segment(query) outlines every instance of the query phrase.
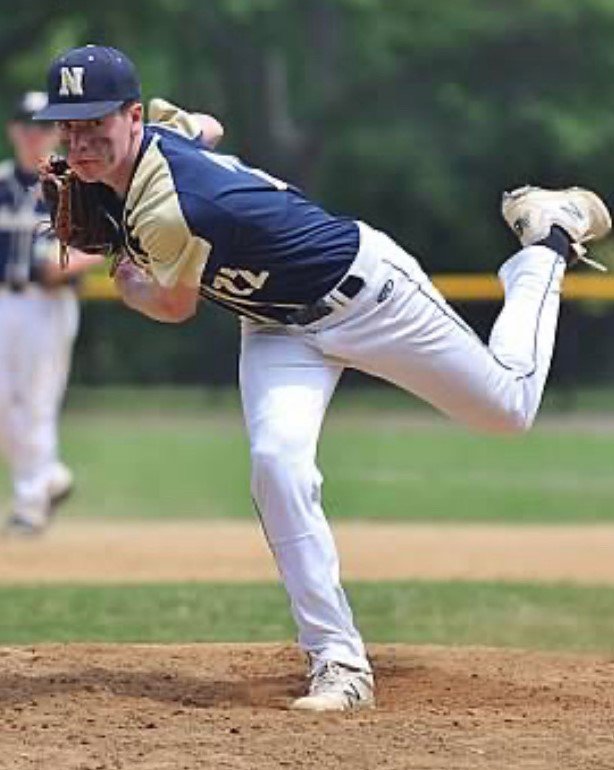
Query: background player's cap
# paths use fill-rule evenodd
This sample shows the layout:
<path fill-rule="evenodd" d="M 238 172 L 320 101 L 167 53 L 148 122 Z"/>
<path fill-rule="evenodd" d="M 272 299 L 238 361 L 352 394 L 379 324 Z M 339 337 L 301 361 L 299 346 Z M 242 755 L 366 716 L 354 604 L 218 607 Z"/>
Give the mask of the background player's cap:
<path fill-rule="evenodd" d="M 141 100 L 140 85 L 135 66 L 125 54 L 111 47 L 88 45 L 84 47 L 71 49 L 54 60 L 49 68 L 47 83 L 49 104 L 34 116 L 34 120 L 87 120 L 99 118 L 114 112 L 127 102 Z"/>
<path fill-rule="evenodd" d="M 48 103 L 48 98 L 46 93 L 41 91 L 27 91 L 20 96 L 15 104 L 10 118 L 12 122 L 25 123 L 30 123 L 33 119 L 35 114 L 47 107 Z"/>

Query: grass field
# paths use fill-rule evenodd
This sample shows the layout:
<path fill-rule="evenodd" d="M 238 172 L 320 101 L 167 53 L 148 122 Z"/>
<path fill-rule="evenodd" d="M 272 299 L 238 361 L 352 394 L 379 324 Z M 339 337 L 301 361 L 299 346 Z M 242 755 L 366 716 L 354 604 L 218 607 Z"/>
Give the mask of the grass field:
<path fill-rule="evenodd" d="M 406 521 L 590 522 L 614 519 L 614 475 L 611 471 L 611 459 L 614 455 L 614 434 L 594 416 L 588 429 L 574 421 L 545 419 L 526 437 L 495 437 L 473 434 L 443 421 L 402 394 L 385 391 L 381 394 L 340 394 L 327 419 L 322 436 L 319 461 L 325 476 L 324 497 L 329 517 L 392 519 Z M 79 480 L 80 493 L 65 511 L 73 516 L 213 518 L 253 516 L 249 492 L 248 450 L 236 393 L 157 391 L 146 393 L 104 391 L 74 394 L 63 424 L 65 453 Z"/>
<path fill-rule="evenodd" d="M 267 584 L 237 585 L 209 584 L 157 585 L 97 587 L 79 586 L 0 588 L 0 644 L 49 641 L 248 642 L 292 639 L 295 632 L 289 615 L 285 595 L 281 587 Z M 609 588 L 582 588 L 567 586 L 510 585 L 499 583 L 406 582 L 375 584 L 357 583 L 347 586 L 358 623 L 368 642 L 391 642 L 486 645 L 543 649 L 614 652 L 614 592 Z"/>
<path fill-rule="evenodd" d="M 324 495 L 330 517 L 403 520 L 577 523 L 614 520 L 613 432 L 606 429 L 610 418 L 590 419 L 590 401 L 586 421 L 546 418 L 528 437 L 500 438 L 473 435 L 437 419 L 400 396 L 349 395 L 333 408 L 323 432 L 319 462 L 326 476 Z M 236 394 L 163 391 L 148 394 L 103 391 L 74 393 L 63 422 L 65 456 L 76 472 L 80 492 L 66 508 L 66 517 L 146 518 L 150 517 L 217 518 L 253 516 L 248 490 L 248 454 Z M 48 587 L 0 587 L 0 642 L 7 644 L 57 640 L 162 641 L 289 639 L 294 633 L 281 587 L 265 584 L 239 586 L 190 584 L 122 587 L 72 586 Z M 352 584 L 350 591 L 361 628 L 368 640 L 503 645 L 546 648 L 614 651 L 614 596 L 610 589 L 473 583 Z"/>

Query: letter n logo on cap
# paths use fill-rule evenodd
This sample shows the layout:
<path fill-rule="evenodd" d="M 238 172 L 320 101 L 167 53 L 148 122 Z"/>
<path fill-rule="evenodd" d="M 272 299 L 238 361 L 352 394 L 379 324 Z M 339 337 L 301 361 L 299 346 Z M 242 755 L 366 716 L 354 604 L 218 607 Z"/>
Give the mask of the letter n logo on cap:
<path fill-rule="evenodd" d="M 83 84 L 84 67 L 61 67 L 60 74 L 61 79 L 59 91 L 60 96 L 84 96 Z"/>

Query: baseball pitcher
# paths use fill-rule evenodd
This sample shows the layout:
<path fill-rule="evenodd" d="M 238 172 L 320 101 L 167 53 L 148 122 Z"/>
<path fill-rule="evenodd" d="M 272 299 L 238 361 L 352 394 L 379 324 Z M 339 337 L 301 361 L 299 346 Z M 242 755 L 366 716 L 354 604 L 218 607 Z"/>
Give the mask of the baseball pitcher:
<path fill-rule="evenodd" d="M 322 477 L 316 465 L 316 449 L 323 416 L 344 368 L 352 367 L 392 382 L 468 427 L 495 432 L 518 433 L 530 428 L 538 409 L 552 356 L 562 279 L 567 267 L 583 255 L 583 242 L 603 237 L 610 229 L 610 214 L 595 193 L 576 188 L 554 191 L 528 187 L 503 196 L 502 214 L 519 238 L 523 247 L 503 264 L 500 273 L 506 299 L 487 346 L 447 304 L 414 258 L 384 233 L 351 218 L 332 215 L 288 183 L 232 157 L 207 149 L 191 117 L 169 107 L 145 125 L 137 73 L 128 58 L 116 49 L 88 46 L 68 51 L 51 64 L 48 80 L 49 106 L 37 117 L 58 122 L 68 165 L 57 180 L 48 168 L 47 183 L 67 243 L 84 229 L 66 216 L 66 189 L 75 200 L 104 187 L 104 207 L 117 229 L 106 238 L 116 256 L 115 281 L 125 303 L 148 317 L 175 323 L 193 316 L 201 300 L 216 302 L 242 318 L 240 385 L 252 460 L 251 489 L 265 533 L 288 593 L 301 647 L 311 660 L 309 692 L 294 702 L 294 708 L 319 711 L 371 707 L 374 703 L 374 676 L 340 581 L 337 551 L 321 503 Z"/>

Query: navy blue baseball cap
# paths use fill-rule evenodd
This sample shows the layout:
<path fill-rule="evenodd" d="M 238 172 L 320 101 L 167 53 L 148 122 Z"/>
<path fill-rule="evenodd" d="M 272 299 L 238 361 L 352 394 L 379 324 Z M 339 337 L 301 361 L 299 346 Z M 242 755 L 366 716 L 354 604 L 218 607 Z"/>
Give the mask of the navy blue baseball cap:
<path fill-rule="evenodd" d="M 48 105 L 34 116 L 34 120 L 88 120 L 100 118 L 114 112 L 127 102 L 139 101 L 141 97 L 140 85 L 135 66 L 125 54 L 111 47 L 88 45 L 83 47 L 71 49 L 55 59 L 50 66 L 47 79 L 48 97 Z"/>

